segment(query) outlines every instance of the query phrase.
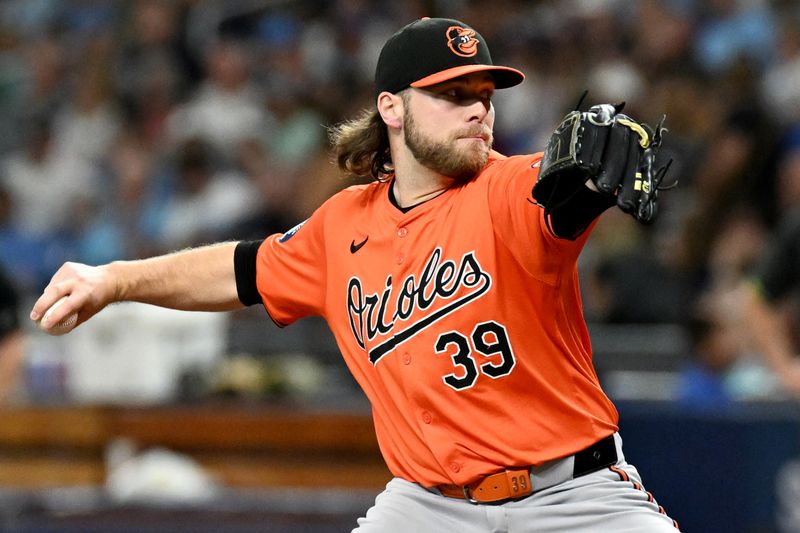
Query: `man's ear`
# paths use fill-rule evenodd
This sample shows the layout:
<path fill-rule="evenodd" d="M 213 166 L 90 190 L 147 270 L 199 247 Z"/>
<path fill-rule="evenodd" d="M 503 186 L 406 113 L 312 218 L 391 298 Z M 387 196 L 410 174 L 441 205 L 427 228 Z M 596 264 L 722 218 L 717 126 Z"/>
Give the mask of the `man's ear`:
<path fill-rule="evenodd" d="M 404 110 L 403 99 L 398 95 L 385 91 L 380 93 L 377 99 L 377 109 L 387 127 L 398 129 L 402 127 Z"/>

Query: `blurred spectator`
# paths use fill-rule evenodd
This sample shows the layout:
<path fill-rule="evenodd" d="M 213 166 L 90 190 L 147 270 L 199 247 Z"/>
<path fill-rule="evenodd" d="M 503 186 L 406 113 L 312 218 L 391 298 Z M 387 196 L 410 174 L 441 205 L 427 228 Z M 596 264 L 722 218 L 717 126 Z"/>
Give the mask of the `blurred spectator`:
<path fill-rule="evenodd" d="M 688 288 L 679 273 L 668 269 L 656 253 L 651 252 L 650 233 L 621 212 L 608 211 L 598 223 L 584 253 L 586 257 L 581 267 L 588 273 L 583 286 L 587 316 L 591 320 L 607 323 L 681 323 L 684 317 L 685 310 L 691 299 Z"/>
<path fill-rule="evenodd" d="M 742 282 L 751 275 L 761 255 L 768 235 L 766 226 L 762 222 L 756 209 L 747 204 L 739 206 L 730 206 L 725 215 L 720 218 L 720 229 L 708 246 L 705 279 L 694 304 L 696 311 L 691 317 L 687 325 L 693 348 L 689 364 L 682 370 L 678 395 L 679 399 L 690 407 L 706 409 L 730 409 L 736 401 L 775 397 L 778 392 L 777 379 L 752 350 L 746 324 L 748 317 L 741 307 Z"/>
<path fill-rule="evenodd" d="M 219 40 L 209 45 L 205 55 L 206 76 L 190 100 L 176 109 L 169 118 L 169 128 L 172 137 L 178 144 L 194 137 L 204 137 L 223 156 L 232 157 L 241 141 L 257 137 L 264 131 L 270 131 L 271 118 L 263 105 L 263 96 L 253 79 L 248 49 L 241 43 L 230 40 Z"/>
<path fill-rule="evenodd" d="M 713 242 L 735 206 L 759 200 L 764 191 L 766 170 L 763 164 L 764 152 L 760 146 L 771 139 L 764 131 L 767 127 L 762 122 L 763 118 L 755 108 L 736 108 L 731 110 L 721 123 L 713 129 L 696 173 L 689 177 L 689 183 L 681 181 L 680 187 L 690 186 L 690 196 L 684 197 L 688 204 L 682 224 L 682 233 L 679 252 L 681 268 L 700 286 L 707 281 L 709 253 Z"/>
<path fill-rule="evenodd" d="M 181 25 L 181 3 L 146 0 L 136 2 L 132 7 L 132 12 L 118 50 L 118 54 L 113 64 L 121 104 L 128 111 L 130 128 L 150 150 L 158 152 L 164 148 L 159 144 L 164 140 L 167 121 L 182 96 L 201 75 L 195 59 L 186 48 Z"/>
<path fill-rule="evenodd" d="M 720 303 L 710 299 L 700 305 L 687 324 L 692 350 L 686 365 L 680 371 L 675 397 L 677 401 L 687 409 L 703 411 L 722 411 L 732 409 L 738 401 L 769 397 L 775 391 L 775 379 L 747 353 L 746 348 L 735 322 L 721 312 Z"/>
<path fill-rule="evenodd" d="M 687 325 L 693 349 L 688 364 L 681 371 L 676 394 L 677 400 L 686 407 L 699 410 L 712 409 L 729 409 L 735 400 L 726 379 L 740 355 L 739 348 L 730 330 L 718 318 L 699 315 L 692 318 Z"/>
<path fill-rule="evenodd" d="M 726 216 L 722 219 L 720 231 L 714 238 L 709 247 L 707 266 L 708 274 L 704 292 L 724 297 L 733 291 L 738 291 L 742 280 L 751 275 L 769 236 L 768 231 L 754 208 L 745 204 L 741 206 L 731 206 Z"/>
<path fill-rule="evenodd" d="M 65 52 L 62 43 L 52 36 L 42 35 L 28 42 L 19 42 L 16 51 L 12 48 L 3 54 L 2 65 L 3 90 L 0 94 L 0 107 L 3 111 L 2 132 L 0 136 L 0 147 L 5 151 L 20 147 L 19 130 L 25 128 L 27 119 L 33 116 L 51 116 L 62 104 L 68 93 L 64 91 L 66 66 Z"/>
<path fill-rule="evenodd" d="M 800 361 L 798 352 L 797 321 L 800 317 L 797 307 L 800 284 L 800 147 L 799 136 L 790 134 L 786 137 L 784 149 L 777 163 L 775 190 L 776 217 L 779 223 L 766 248 L 744 294 L 747 326 L 757 349 L 776 373 L 787 391 L 800 396 Z"/>
<path fill-rule="evenodd" d="M 794 395 L 800 395 L 800 360 L 797 347 L 796 329 L 793 325 L 792 300 L 800 283 L 800 212 L 796 209 L 785 218 L 772 242 L 766 251 L 745 295 L 746 324 L 758 350 L 779 378 L 786 389 Z"/>
<path fill-rule="evenodd" d="M 82 159 L 72 154 L 57 152 L 53 143 L 51 122 L 45 117 L 33 117 L 27 125 L 25 147 L 8 155 L 3 162 L 1 184 L 10 193 L 12 222 L 19 228 L 32 235 L 39 236 L 57 233 L 70 225 L 81 201 L 98 194 L 92 166 Z"/>
<path fill-rule="evenodd" d="M 731 68 L 738 62 L 744 60 L 762 66 L 766 64 L 772 59 L 775 49 L 776 22 L 767 2 L 747 0 L 714 0 L 701 4 L 706 10 L 698 28 L 695 51 L 698 61 L 707 72 L 718 73 Z"/>
<path fill-rule="evenodd" d="M 87 51 L 87 55 L 75 73 L 72 81 L 75 85 L 66 103 L 54 113 L 53 130 L 53 139 L 56 151 L 64 157 L 84 159 L 91 164 L 97 163 L 112 144 L 121 126 L 119 113 L 112 86 L 111 55 L 113 44 L 109 37 L 95 39 Z"/>
<path fill-rule="evenodd" d="M 325 127 L 325 118 L 317 111 L 303 100 L 303 95 L 291 90 L 281 90 L 271 93 L 268 99 L 268 108 L 274 118 L 274 123 L 267 141 L 270 147 L 271 163 L 282 170 L 296 167 L 307 163 L 309 154 L 315 154 L 325 149 L 327 138 Z"/>
<path fill-rule="evenodd" d="M 105 170 L 110 189 L 106 201 L 89 203 L 80 223 L 80 232 L 76 244 L 78 255 L 81 261 L 90 264 L 98 264 L 120 259 L 131 259 L 147 256 L 157 249 L 155 242 L 161 231 L 162 214 L 168 200 L 166 172 L 155 155 L 138 136 L 129 135 L 119 138 L 109 151 Z"/>
<path fill-rule="evenodd" d="M 800 121 L 800 14 L 787 17 L 782 23 L 779 41 L 777 60 L 767 68 L 762 80 L 762 102 L 770 113 L 773 120 L 780 124 Z"/>
<path fill-rule="evenodd" d="M 187 141 L 179 148 L 175 168 L 175 179 L 174 188 L 161 216 L 161 229 L 158 239 L 161 249 L 170 250 L 210 242 L 229 232 L 232 227 L 253 215 L 259 204 L 259 191 L 241 174 L 233 170 L 220 170 L 211 146 L 199 137 Z"/>
<path fill-rule="evenodd" d="M 254 199 L 252 211 L 239 220 L 229 231 L 223 234 L 226 238 L 237 239 L 259 239 L 269 234 L 286 231 L 305 217 L 298 211 L 298 202 L 291 197 L 296 188 L 299 176 L 307 167 L 309 161 L 304 161 L 304 165 L 291 169 L 282 165 L 274 164 L 266 147 L 258 139 L 242 142 L 238 155 L 238 165 L 243 171 L 257 195 Z M 310 154 L 317 153 L 311 149 Z"/>
<path fill-rule="evenodd" d="M 18 287 L 27 293 L 42 288 L 51 273 L 51 268 L 57 268 L 57 265 L 48 264 L 46 260 L 47 240 L 29 234 L 17 227 L 12 220 L 12 199 L 8 191 L 0 185 L 0 266 L 7 271 L 9 276 L 16 280 Z"/>
<path fill-rule="evenodd" d="M 676 68 L 684 67 L 688 64 L 692 39 L 693 22 L 690 9 L 686 6 L 686 2 L 667 2 L 660 0 L 643 0 L 636 3 L 638 23 L 633 25 L 636 45 L 632 51 L 633 56 L 645 72 L 658 75 Z"/>
<path fill-rule="evenodd" d="M 27 124 L 25 147 L 6 155 L 0 170 L 0 188 L 4 206 L 0 220 L 0 259 L 10 271 L 23 291 L 40 291 L 53 269 L 75 254 L 72 250 L 81 210 L 86 203 L 96 198 L 98 193 L 93 167 L 80 158 L 56 152 L 52 143 L 50 122 L 46 118 L 36 117 Z"/>

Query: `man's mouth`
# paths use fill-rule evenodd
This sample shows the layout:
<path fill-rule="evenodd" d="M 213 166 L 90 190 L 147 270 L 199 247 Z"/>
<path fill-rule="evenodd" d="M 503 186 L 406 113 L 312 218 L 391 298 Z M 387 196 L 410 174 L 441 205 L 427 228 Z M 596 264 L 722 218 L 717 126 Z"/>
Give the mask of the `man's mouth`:
<path fill-rule="evenodd" d="M 472 139 L 481 140 L 485 142 L 485 143 L 489 143 L 491 138 L 491 134 L 487 132 L 483 131 L 471 131 L 459 137 L 465 139 Z"/>

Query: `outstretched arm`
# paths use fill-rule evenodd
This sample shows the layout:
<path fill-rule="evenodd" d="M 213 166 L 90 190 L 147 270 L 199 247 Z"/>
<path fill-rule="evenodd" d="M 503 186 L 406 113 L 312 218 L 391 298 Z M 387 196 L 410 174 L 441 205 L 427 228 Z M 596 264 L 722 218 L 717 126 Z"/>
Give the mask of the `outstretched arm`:
<path fill-rule="evenodd" d="M 792 344 L 790 331 L 786 319 L 774 305 L 768 302 L 755 284 L 751 284 L 745 288 L 745 298 L 746 322 L 757 351 L 773 371 L 786 390 L 796 396 L 800 395 L 800 361 L 796 356 L 795 350 Z"/>
<path fill-rule="evenodd" d="M 773 370 L 785 388 L 796 396 L 800 396 L 800 360 L 790 326 L 781 304 L 800 284 L 800 270 L 797 266 L 800 262 L 800 216 L 790 215 L 783 220 L 766 249 L 751 277 L 745 281 L 743 292 L 745 296 L 745 323 L 758 353 L 764 357 L 765 361 Z"/>
<path fill-rule="evenodd" d="M 119 261 L 99 266 L 91 266 L 75 263 L 65 263 L 55 274 L 32 309 L 29 317 L 35 321 L 40 320 L 51 306 L 64 296 L 68 298 L 53 311 L 41 325 L 46 331 L 74 312 L 78 313 L 78 325 L 84 322 L 113 302 L 128 301 L 141 302 L 174 309 L 200 311 L 222 311 L 239 309 L 244 307 L 238 296 L 234 263 L 234 254 L 238 242 L 227 242 L 177 252 L 148 259 L 132 261 Z"/>

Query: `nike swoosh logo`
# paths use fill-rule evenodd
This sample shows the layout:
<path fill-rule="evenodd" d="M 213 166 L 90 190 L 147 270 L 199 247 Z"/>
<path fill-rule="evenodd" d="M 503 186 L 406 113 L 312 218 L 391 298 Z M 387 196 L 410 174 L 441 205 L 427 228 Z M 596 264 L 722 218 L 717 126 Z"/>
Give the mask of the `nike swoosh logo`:
<path fill-rule="evenodd" d="M 369 237 L 367 236 L 364 240 L 357 244 L 356 244 L 354 240 L 351 242 L 350 249 L 351 254 L 354 254 L 360 250 L 366 243 Z"/>

